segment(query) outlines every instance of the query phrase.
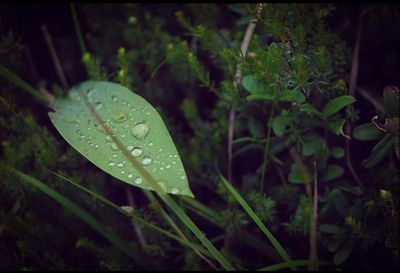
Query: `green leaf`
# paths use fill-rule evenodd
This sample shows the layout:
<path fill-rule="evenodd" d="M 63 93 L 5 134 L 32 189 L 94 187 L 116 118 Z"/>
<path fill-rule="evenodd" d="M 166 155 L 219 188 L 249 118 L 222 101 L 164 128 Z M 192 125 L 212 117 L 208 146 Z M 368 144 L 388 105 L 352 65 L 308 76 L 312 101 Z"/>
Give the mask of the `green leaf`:
<path fill-rule="evenodd" d="M 328 165 L 324 170 L 321 176 L 321 179 L 325 181 L 329 181 L 337 178 L 343 175 L 344 173 L 344 169 L 341 167 L 337 165 L 335 165 L 331 164 L 333 165 Z"/>
<path fill-rule="evenodd" d="M 339 249 L 336 253 L 334 257 L 333 261 L 335 265 L 339 265 L 346 261 L 350 255 L 354 245 L 354 241 L 350 240 L 347 240 Z"/>
<path fill-rule="evenodd" d="M 291 170 L 288 179 L 291 182 L 297 184 L 302 184 L 306 182 L 305 180 L 304 182 L 304 176 L 302 173 L 301 169 L 299 165 L 295 163 L 293 163 L 291 167 Z M 310 182 L 309 180 L 308 182 Z"/>
<path fill-rule="evenodd" d="M 345 95 L 346 96 L 341 96 L 334 99 L 328 102 L 324 107 L 322 111 L 323 115 L 326 117 L 328 117 L 336 113 L 348 105 L 355 102 L 355 98 L 351 96 Z"/>
<path fill-rule="evenodd" d="M 337 189 L 333 189 L 330 193 L 329 195 L 329 199 L 333 202 L 337 211 L 341 216 L 346 217 L 348 213 L 349 209 L 349 202 L 347 198 L 341 191 Z"/>
<path fill-rule="evenodd" d="M 68 143 L 96 166 L 118 179 L 132 185 L 145 189 L 154 190 L 140 174 L 137 168 L 145 169 L 158 182 L 160 187 L 169 193 L 193 196 L 181 160 L 171 137 L 163 121 L 155 108 L 144 99 L 121 85 L 109 82 L 99 81 L 88 81 L 80 84 L 71 89 L 67 97 L 63 98 L 58 98 L 50 104 L 56 112 L 49 112 L 49 117 L 56 128 Z M 118 147 L 111 137 L 98 122 L 85 101 L 89 103 L 110 129 L 141 166 L 133 168 L 130 162 Z"/>
<path fill-rule="evenodd" d="M 244 76 L 241 82 L 242 86 L 251 94 L 262 94 L 266 88 L 266 84 L 265 84 L 257 77 L 253 75 L 247 75 L 245 76 Z"/>
<path fill-rule="evenodd" d="M 323 139 L 317 136 L 311 136 L 313 137 L 309 137 L 302 145 L 302 153 L 304 156 L 308 156 L 313 155 L 318 153 L 318 152 L 321 148 L 323 144 Z"/>
<path fill-rule="evenodd" d="M 255 118 L 254 116 L 250 116 L 248 122 L 248 128 L 252 136 L 256 138 L 262 138 L 264 133 L 262 123 L 258 120 L 260 119 Z"/>
<path fill-rule="evenodd" d="M 272 129 L 275 135 L 280 137 L 284 135 L 286 126 L 285 123 L 285 119 L 280 115 L 276 116 L 275 116 L 272 121 Z"/>
<path fill-rule="evenodd" d="M 339 120 L 328 122 L 327 127 L 330 131 L 337 135 L 339 135 L 339 134 L 345 137 L 350 139 L 350 137 L 343 132 L 343 127 L 345 123 L 346 120 L 344 119 L 339 119 Z"/>
<path fill-rule="evenodd" d="M 341 147 L 336 147 L 332 148 L 330 152 L 333 157 L 336 158 L 342 158 L 345 154 L 345 152 L 343 148 Z"/>
<path fill-rule="evenodd" d="M 336 234 L 340 233 L 340 227 L 336 225 L 332 224 L 322 224 L 319 226 L 319 230 L 324 233 L 332 234 Z"/>
<path fill-rule="evenodd" d="M 249 100 L 275 100 L 276 96 L 276 91 L 275 93 L 276 86 L 271 84 L 269 85 L 265 84 L 262 80 L 257 77 L 253 75 L 248 75 L 243 77 L 241 84 L 250 94 L 247 98 Z"/>
<path fill-rule="evenodd" d="M 305 101 L 305 97 L 303 93 L 300 91 L 294 90 L 296 91 L 290 90 L 285 90 L 279 94 L 279 100 L 282 101 L 286 101 L 290 102 L 301 103 Z"/>
<path fill-rule="evenodd" d="M 369 168 L 376 165 L 377 164 L 386 156 L 392 146 L 394 142 L 394 138 L 393 135 L 387 135 L 377 143 L 374 147 L 368 159 L 364 160 L 362 164 L 365 168 Z"/>
<path fill-rule="evenodd" d="M 311 104 L 307 103 L 305 103 L 305 105 L 304 103 L 300 109 L 300 111 L 305 112 L 312 114 L 314 114 L 318 116 L 322 116 L 322 113 L 313 106 Z"/>
<path fill-rule="evenodd" d="M 384 102 L 385 114 L 389 116 L 390 117 L 399 117 L 400 101 L 400 91 L 398 87 L 396 86 L 387 86 L 384 88 L 384 92 L 383 96 Z"/>
<path fill-rule="evenodd" d="M 370 123 L 365 123 L 354 128 L 353 132 L 353 136 L 355 139 L 367 141 L 372 140 L 374 140 L 378 138 L 382 135 L 382 131 L 377 128 L 376 127 L 374 124 Z"/>

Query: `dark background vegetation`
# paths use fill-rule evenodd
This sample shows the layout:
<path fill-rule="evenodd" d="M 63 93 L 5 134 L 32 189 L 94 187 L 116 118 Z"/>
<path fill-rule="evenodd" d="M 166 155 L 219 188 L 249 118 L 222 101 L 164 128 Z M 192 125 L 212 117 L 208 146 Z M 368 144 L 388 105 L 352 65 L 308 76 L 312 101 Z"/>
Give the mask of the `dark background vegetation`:
<path fill-rule="evenodd" d="M 221 214 L 222 228 L 217 227 L 190 210 L 190 214 L 209 238 L 226 236 L 216 242 L 237 267 L 253 269 L 281 261 L 272 254 L 262 254 L 275 251 L 266 243 L 245 244 L 250 232 L 258 241 L 263 236 L 220 186 L 215 170 L 215 163 L 227 174 L 227 122 L 230 102 L 238 103 L 235 138 L 250 136 L 262 139 L 267 136 L 268 105 L 261 101 L 243 102 L 246 92 L 243 87 L 236 96 L 226 92 L 226 100 L 215 95 L 187 59 L 184 50 L 176 49 L 175 56 L 157 68 L 166 58 L 168 45 L 178 46 L 184 40 L 223 93 L 222 80 L 233 81 L 233 75 L 219 56 L 222 51 L 217 40 L 204 41 L 195 37 L 177 18 L 176 11 L 182 11 L 194 27 L 201 24 L 227 42 L 223 45 L 238 52 L 248 22 L 241 24 L 237 22 L 250 14 L 243 5 L 215 4 L 77 4 L 76 9 L 88 51 L 94 60 L 91 64 L 83 61 L 70 10 L 69 4 L 0 4 L 0 63 L 34 86 L 40 86 L 56 94 L 62 89 L 41 27 L 45 25 L 50 33 L 70 87 L 89 78 L 105 79 L 118 82 L 117 49 L 125 47 L 128 77 L 126 85 L 145 98 L 161 112 L 184 162 L 191 186 L 197 199 Z M 46 108 L 5 79 L 0 78 L 1 114 L 0 131 L 0 176 L 0 269 L 30 270 L 45 269 L 135 269 L 135 264 L 96 233 L 43 194 L 25 186 L 7 172 L 6 166 L 11 165 L 47 182 L 72 199 L 134 244 L 138 242 L 129 221 L 76 189 L 48 174 L 47 169 L 62 172 L 101 193 L 120 205 L 126 205 L 125 185 L 106 175 L 68 146 L 49 121 Z M 354 245 L 345 261 L 329 268 L 354 269 L 399 269 L 398 220 L 399 175 L 396 154 L 392 151 L 374 168 L 363 168 L 360 163 L 368 157 L 379 140 L 361 141 L 352 139 L 351 153 L 355 168 L 367 190 L 362 194 L 350 194 L 343 190 L 338 201 L 329 199 L 330 193 L 341 186 L 358 192 L 357 184 L 347 170 L 344 157 L 330 160 L 345 170 L 343 176 L 321 187 L 322 199 L 336 207 L 321 215 L 319 224 L 336 225 L 340 230 L 339 234 L 320 232 L 318 236 L 318 252 L 320 260 L 331 262 L 336 252 L 345 241 L 354 240 Z M 329 12 L 325 19 L 326 29 L 338 37 L 338 46 L 343 50 L 340 56 L 329 56 L 337 64 L 325 80 L 334 85 L 335 80 L 342 79 L 348 88 L 352 57 L 360 15 L 365 10 L 372 8 L 364 17 L 360 49 L 357 86 L 381 103 L 384 86 L 400 84 L 400 13 L 398 4 L 306 4 Z M 308 205 L 301 206 L 301 198 L 306 196 L 303 186 L 286 181 L 282 186 L 279 172 L 269 163 L 264 191 L 257 194 L 261 165 L 264 159 L 263 147 L 246 151 L 234 158 L 232 182 L 251 202 L 266 223 L 295 259 L 308 259 Z M 151 230 L 143 229 L 151 247 L 156 269 L 208 269 L 207 265 L 189 250 Z M 355 126 L 370 122 L 371 118 L 379 113 L 367 99 L 357 93 Z M 136 206 L 144 217 L 162 227 L 169 228 L 151 207 L 139 189 L 133 189 Z M 279 40 L 268 28 L 261 24 L 255 28 L 263 47 Z M 293 159 L 287 151 L 278 155 L 283 164 L 280 168 L 287 181 Z M 334 146 L 345 147 L 343 136 L 331 135 L 327 139 Z M 336 96 L 316 93 L 324 103 Z M 390 193 L 390 200 L 382 196 L 382 190 Z M 347 205 L 343 213 L 336 201 Z M 244 67 L 244 74 L 258 73 Z M 245 146 L 233 146 L 236 152 Z M 238 60 L 231 59 L 234 69 Z M 336 94 L 344 95 L 345 88 Z M 356 206 L 360 212 L 353 214 Z"/>

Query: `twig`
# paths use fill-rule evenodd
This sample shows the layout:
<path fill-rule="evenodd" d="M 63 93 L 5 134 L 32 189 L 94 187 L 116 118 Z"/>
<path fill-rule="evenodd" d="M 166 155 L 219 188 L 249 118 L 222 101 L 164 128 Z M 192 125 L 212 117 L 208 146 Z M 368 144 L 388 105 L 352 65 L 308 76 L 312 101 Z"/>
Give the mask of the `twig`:
<path fill-rule="evenodd" d="M 228 127 L 228 181 L 232 181 L 232 145 L 234 133 L 235 115 L 235 106 L 232 102 L 229 112 Z M 248 48 L 256 26 L 256 20 L 252 19 L 247 28 L 241 46 L 241 53 L 243 58 L 245 58 L 247 54 Z M 242 75 L 241 71 L 240 64 L 238 64 L 233 83 L 236 90 L 240 86 L 241 78 L 242 80 Z M 258 13 L 260 13 L 262 6 L 260 3 L 258 6 Z"/>
<path fill-rule="evenodd" d="M 316 161 L 314 161 L 314 185 L 313 204 L 312 215 L 311 219 L 310 232 L 310 252 L 309 257 L 308 270 L 318 270 L 317 245 L 316 239 L 317 233 L 317 228 L 318 206 L 318 185 L 317 174 Z"/>
<path fill-rule="evenodd" d="M 148 254 L 149 252 L 149 248 L 144 236 L 140 227 L 136 222 L 132 220 L 131 222 L 133 226 L 138 239 L 141 246 L 144 251 Z M 126 188 L 128 189 L 125 190 L 129 206 L 134 207 L 133 195 L 130 189 Z"/>
<path fill-rule="evenodd" d="M 350 77 L 349 91 L 349 95 L 354 96 L 355 94 L 358 74 L 359 58 L 359 53 L 361 37 L 363 25 L 363 17 L 361 17 L 360 20 L 357 33 L 354 51 L 353 55 L 351 72 Z M 351 174 L 354 179 L 359 185 L 362 190 L 366 190 L 362 182 L 355 171 L 352 165 L 351 159 L 350 148 L 350 141 L 347 137 L 345 140 L 346 158 L 346 163 L 349 170 Z M 347 121 L 345 129 L 346 135 L 351 135 L 352 128 L 351 124 L 351 120 Z M 351 111 L 351 106 L 347 106 L 347 114 L 349 115 Z"/>
<path fill-rule="evenodd" d="M 372 95 L 363 89 L 362 89 L 358 87 L 356 88 L 360 95 L 361 95 L 369 102 L 375 107 L 376 111 L 381 112 L 379 113 L 384 113 L 384 108 L 381 102 L 377 99 L 372 96 L 374 95 Z"/>
<path fill-rule="evenodd" d="M 263 192 L 264 188 L 264 182 L 267 164 L 268 164 L 268 157 L 270 142 L 271 135 L 272 119 L 274 112 L 274 106 L 272 103 L 268 121 L 268 126 L 267 139 L 264 150 L 264 157 L 262 167 L 261 179 L 260 184 L 260 191 Z"/>
<path fill-rule="evenodd" d="M 64 90 L 68 90 L 68 83 L 62 66 L 59 58 L 57 54 L 51 37 L 47 29 L 46 25 L 42 25 L 42 31 L 48 47 L 58 76 L 62 86 Z"/>
<path fill-rule="evenodd" d="M 312 196 L 311 195 L 310 175 L 304 163 L 303 162 L 301 157 L 293 146 L 290 140 L 288 140 L 284 142 L 285 147 L 288 149 L 291 156 L 297 165 L 299 166 L 302 178 L 303 178 L 308 196 Z"/>

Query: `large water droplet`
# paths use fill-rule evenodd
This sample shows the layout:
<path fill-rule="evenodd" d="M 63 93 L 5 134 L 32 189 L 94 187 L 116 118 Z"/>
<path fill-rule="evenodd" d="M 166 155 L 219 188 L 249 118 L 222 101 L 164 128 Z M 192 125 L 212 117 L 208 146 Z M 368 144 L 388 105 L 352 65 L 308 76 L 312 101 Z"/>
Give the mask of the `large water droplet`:
<path fill-rule="evenodd" d="M 170 190 L 171 194 L 176 194 L 181 190 L 179 188 L 175 187 L 174 187 Z"/>
<path fill-rule="evenodd" d="M 128 178 L 132 178 L 133 176 L 133 174 L 131 172 L 128 176 Z"/>
<path fill-rule="evenodd" d="M 146 156 L 145 155 L 142 161 L 142 164 L 145 165 L 149 165 L 152 161 L 152 159 L 150 157 Z"/>
<path fill-rule="evenodd" d="M 141 155 L 143 151 L 139 148 L 138 147 L 134 147 L 136 148 L 133 148 L 131 154 L 136 157 L 137 157 Z"/>
<path fill-rule="evenodd" d="M 109 161 L 108 166 L 114 166 L 116 164 L 114 162 L 110 162 Z"/>
<path fill-rule="evenodd" d="M 141 184 L 143 180 L 142 179 L 141 177 L 137 177 L 134 181 L 134 183 L 139 185 L 140 184 Z"/>
<path fill-rule="evenodd" d="M 113 122 L 114 121 L 118 123 L 122 123 L 128 120 L 128 116 L 123 112 L 119 111 L 118 112 L 114 112 L 112 115 Z"/>
<path fill-rule="evenodd" d="M 124 163 L 120 162 L 121 163 L 117 163 L 116 165 L 121 168 L 124 166 Z"/>
<path fill-rule="evenodd" d="M 147 135 L 149 131 L 149 127 L 147 123 L 143 122 L 140 122 L 133 126 L 133 127 L 131 130 L 132 135 L 138 139 L 144 139 Z"/>

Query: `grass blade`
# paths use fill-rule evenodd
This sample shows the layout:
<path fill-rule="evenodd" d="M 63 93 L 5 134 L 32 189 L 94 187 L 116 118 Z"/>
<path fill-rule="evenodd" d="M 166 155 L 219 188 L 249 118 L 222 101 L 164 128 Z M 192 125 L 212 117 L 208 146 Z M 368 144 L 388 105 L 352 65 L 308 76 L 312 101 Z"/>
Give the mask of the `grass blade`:
<path fill-rule="evenodd" d="M 76 187 L 86 192 L 100 201 L 109 206 L 115 209 L 126 216 L 132 218 L 132 220 L 136 221 L 141 224 L 151 229 L 153 229 L 168 237 L 169 237 L 179 242 L 183 245 L 198 251 L 207 256 L 211 256 L 209 252 L 205 249 L 199 245 L 188 240 L 184 240 L 168 231 L 157 226 L 145 220 L 134 213 L 130 213 L 123 209 L 122 209 L 117 205 L 106 198 L 97 193 L 66 177 L 54 172 L 50 170 L 51 173 L 64 180 L 70 183 Z"/>
<path fill-rule="evenodd" d="M 244 199 L 234 188 L 221 174 L 220 176 L 224 184 L 239 203 L 261 230 L 267 237 L 278 252 L 283 259 L 284 261 L 289 263 L 292 262 L 292 261 L 287 253 L 279 242 L 268 229 L 263 223 L 261 220 L 251 208 L 247 202 Z M 290 268 L 294 270 L 298 270 L 295 266 L 291 265 Z"/>
<path fill-rule="evenodd" d="M 0 75 L 5 78 L 7 79 L 19 87 L 24 91 L 32 95 L 42 103 L 47 105 L 48 101 L 46 97 L 40 93 L 40 91 L 33 87 L 29 84 L 23 80 L 17 75 L 12 72 L 4 66 L 0 65 Z"/>
<path fill-rule="evenodd" d="M 82 209 L 75 203 L 65 197 L 61 194 L 44 183 L 30 176 L 18 171 L 14 169 L 13 171 L 25 182 L 35 187 L 51 197 L 52 198 L 59 203 L 69 211 L 74 214 L 99 233 L 109 241 L 122 252 L 128 256 L 134 259 L 137 264 L 144 268 L 147 268 L 140 256 L 134 254 L 139 252 L 134 246 L 128 244 L 123 240 L 115 233 L 110 229 L 106 227 L 99 222 L 91 215 Z"/>

